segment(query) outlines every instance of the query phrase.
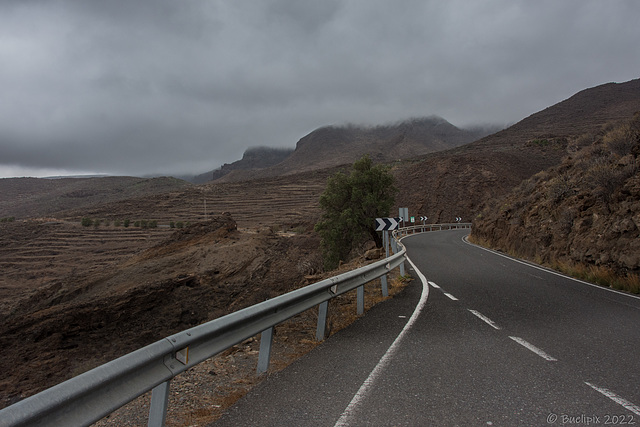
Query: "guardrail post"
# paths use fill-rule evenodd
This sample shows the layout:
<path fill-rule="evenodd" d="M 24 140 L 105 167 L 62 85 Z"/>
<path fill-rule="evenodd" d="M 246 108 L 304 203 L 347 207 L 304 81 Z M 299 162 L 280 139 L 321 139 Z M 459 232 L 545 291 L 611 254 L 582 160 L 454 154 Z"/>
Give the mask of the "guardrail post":
<path fill-rule="evenodd" d="M 362 285 L 357 287 L 357 314 L 361 316 L 364 312 L 364 285 Z"/>
<path fill-rule="evenodd" d="M 388 288 L 387 275 L 385 274 L 380 277 L 381 283 L 381 287 L 382 295 L 383 297 L 387 297 L 389 295 L 388 290 Z"/>
<path fill-rule="evenodd" d="M 267 372 L 269 366 L 271 349 L 272 345 L 273 337 L 273 327 L 271 327 L 261 332 L 260 347 L 258 363 L 257 368 L 257 374 L 259 375 Z"/>
<path fill-rule="evenodd" d="M 148 427 L 163 427 L 165 424 L 168 403 L 170 384 L 170 379 L 153 388 L 149 413 L 148 423 Z"/>
<path fill-rule="evenodd" d="M 328 309 L 329 301 L 325 301 L 320 303 L 318 307 L 318 319 L 316 335 L 316 341 L 323 341 L 326 337 L 326 331 L 328 316 Z"/>

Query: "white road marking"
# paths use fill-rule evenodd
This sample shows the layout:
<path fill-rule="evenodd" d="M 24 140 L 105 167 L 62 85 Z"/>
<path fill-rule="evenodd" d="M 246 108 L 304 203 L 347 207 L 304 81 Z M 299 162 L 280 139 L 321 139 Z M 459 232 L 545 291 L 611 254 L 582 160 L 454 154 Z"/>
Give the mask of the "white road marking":
<path fill-rule="evenodd" d="M 445 296 L 446 296 L 452 300 L 454 301 L 458 301 L 458 299 L 454 296 L 448 293 L 444 292 L 443 292 Z"/>
<path fill-rule="evenodd" d="M 612 400 L 635 414 L 640 415 L 640 407 L 617 395 L 609 390 L 605 388 L 600 387 L 588 382 L 584 382 L 589 386 Z"/>
<path fill-rule="evenodd" d="M 363 383 L 335 425 L 336 427 L 349 425 L 356 413 L 357 408 L 364 399 L 378 377 L 389 363 L 397 350 L 400 343 L 408 331 L 416 321 L 419 315 L 425 306 L 428 298 L 429 290 L 427 279 L 418 269 L 412 261 L 407 256 L 407 260 L 416 272 L 422 283 L 422 293 L 419 301 L 412 315 L 409 319 L 400 333 Z"/>
<path fill-rule="evenodd" d="M 428 284 L 432 286 L 433 288 L 440 289 L 440 287 L 436 284 L 433 282 L 429 281 Z"/>
<path fill-rule="evenodd" d="M 556 361 L 558 360 L 548 354 L 542 350 L 536 347 L 523 339 L 518 337 L 511 336 L 508 338 L 510 338 L 538 355 L 543 358 L 549 361 Z"/>
<path fill-rule="evenodd" d="M 490 319 L 479 312 L 478 311 L 469 309 L 470 312 L 483 321 L 494 328 L 494 329 L 499 330 L 501 329 L 495 322 Z"/>
<path fill-rule="evenodd" d="M 510 260 L 530 267 L 541 271 L 571 280 L 599 289 L 611 292 L 640 300 L 640 296 L 627 293 L 623 292 L 610 288 L 580 280 L 563 274 L 537 265 L 514 258 L 501 253 L 472 243 L 467 240 L 467 236 L 462 238 L 463 242 L 467 244 Z"/>

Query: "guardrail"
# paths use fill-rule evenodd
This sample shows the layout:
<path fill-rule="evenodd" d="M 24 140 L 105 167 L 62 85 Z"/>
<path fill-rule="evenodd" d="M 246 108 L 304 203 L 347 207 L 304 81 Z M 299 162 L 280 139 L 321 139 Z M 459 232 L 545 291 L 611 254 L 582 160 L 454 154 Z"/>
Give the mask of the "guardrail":
<path fill-rule="evenodd" d="M 457 229 L 470 229 L 472 225 L 471 223 L 446 223 L 442 224 L 432 224 L 414 225 L 406 227 L 400 228 L 398 231 L 400 236 L 404 236 L 418 232 L 437 231 Z"/>
<path fill-rule="evenodd" d="M 163 426 L 165 421 L 171 379 L 182 372 L 251 337 L 261 334 L 257 371 L 261 373 L 266 372 L 269 364 L 274 326 L 317 305 L 319 309 L 316 338 L 321 341 L 325 336 L 329 300 L 339 295 L 357 288 L 357 309 L 359 314 L 364 313 L 364 284 L 382 276 L 386 285 L 386 274 L 399 265 L 403 275 L 406 250 L 401 243 L 395 242 L 396 254 L 368 265 L 321 281 L 167 337 L 25 399 L 0 411 L 0 427 L 32 426 L 69 426 L 90 425 L 150 390 L 152 394 L 148 426 Z"/>

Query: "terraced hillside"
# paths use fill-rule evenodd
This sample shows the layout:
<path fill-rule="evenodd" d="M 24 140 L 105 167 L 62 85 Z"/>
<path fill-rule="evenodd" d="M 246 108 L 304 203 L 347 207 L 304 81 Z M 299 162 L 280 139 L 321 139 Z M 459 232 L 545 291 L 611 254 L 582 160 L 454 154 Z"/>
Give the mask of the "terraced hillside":
<path fill-rule="evenodd" d="M 72 221 L 79 221 L 82 216 L 105 219 L 142 219 L 157 220 L 160 225 L 168 225 L 172 222 L 194 222 L 201 221 L 214 214 L 229 212 L 241 228 L 247 228 L 268 225 L 278 225 L 286 229 L 315 223 L 319 213 L 318 199 L 323 190 L 327 178 L 338 169 L 328 169 L 284 177 L 233 183 L 211 183 L 188 187 L 183 190 L 147 196 L 95 206 L 89 209 L 83 209 L 60 212 L 57 216 Z"/>
<path fill-rule="evenodd" d="M 0 305 L 0 314 L 8 298 L 16 299 L 43 285 L 70 275 L 84 274 L 114 266 L 141 250 L 154 245 L 165 238 L 173 231 L 167 228 L 148 229 L 116 227 L 84 227 L 78 222 L 51 221 L 45 220 L 32 220 L 0 224 Z"/>

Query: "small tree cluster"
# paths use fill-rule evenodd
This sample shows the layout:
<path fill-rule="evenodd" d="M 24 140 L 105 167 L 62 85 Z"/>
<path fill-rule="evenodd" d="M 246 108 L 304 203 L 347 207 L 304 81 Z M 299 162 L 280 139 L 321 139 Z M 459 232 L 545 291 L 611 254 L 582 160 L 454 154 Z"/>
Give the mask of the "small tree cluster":
<path fill-rule="evenodd" d="M 375 228 L 375 217 L 387 217 L 394 202 L 396 189 L 393 184 L 394 180 L 388 168 L 382 165 L 374 165 L 371 159 L 366 155 L 353 164 L 352 169 L 349 175 L 339 172 L 329 179 L 326 188 L 319 201 L 323 212 L 321 221 L 316 224 L 315 229 L 321 236 L 325 269 L 332 269 L 337 267 L 340 261 L 346 261 L 353 248 L 368 238 L 374 240 L 378 248 L 382 246 L 382 240 Z"/>

